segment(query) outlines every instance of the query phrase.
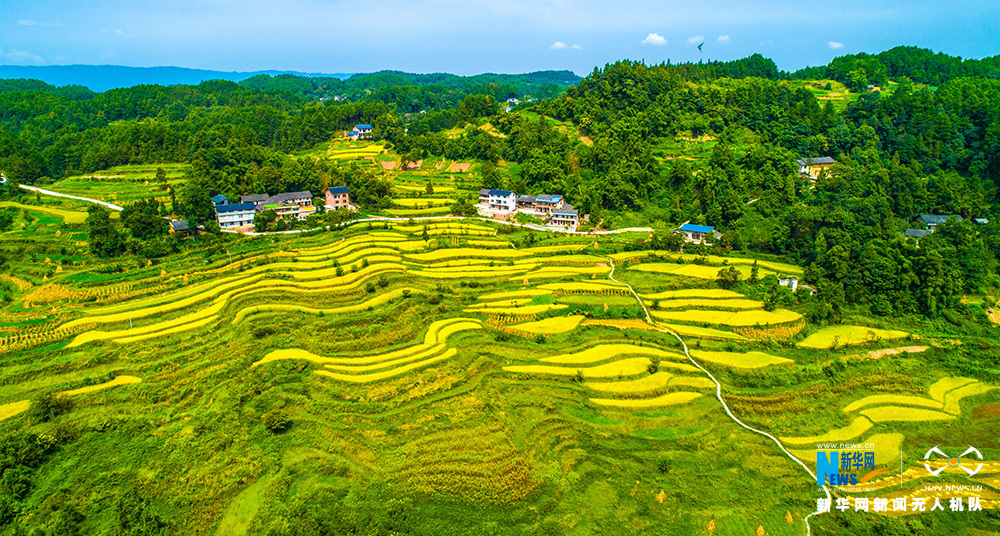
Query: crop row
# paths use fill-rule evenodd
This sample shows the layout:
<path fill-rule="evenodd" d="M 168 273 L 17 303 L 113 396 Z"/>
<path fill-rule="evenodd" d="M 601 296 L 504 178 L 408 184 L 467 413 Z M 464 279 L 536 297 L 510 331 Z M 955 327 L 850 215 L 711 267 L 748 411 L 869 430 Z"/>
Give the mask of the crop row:
<path fill-rule="evenodd" d="M 22 333 L 4 337 L 0 337 L 0 352 L 7 352 L 17 350 L 21 350 L 49 342 L 66 338 L 76 333 L 92 329 L 94 325 L 82 324 L 67 328 L 63 327 L 35 333 Z"/>

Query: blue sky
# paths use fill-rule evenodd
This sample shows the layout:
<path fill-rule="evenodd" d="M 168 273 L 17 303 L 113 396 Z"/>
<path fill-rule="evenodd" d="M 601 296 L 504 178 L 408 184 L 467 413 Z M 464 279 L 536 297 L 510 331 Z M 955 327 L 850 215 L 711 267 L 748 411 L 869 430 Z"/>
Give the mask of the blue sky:
<path fill-rule="evenodd" d="M 774 59 L 782 70 L 826 63 L 835 56 L 857 52 L 877 52 L 898 45 L 915 45 L 954 55 L 976 58 L 1000 54 L 1000 1 L 905 1 L 851 0 L 827 1 L 693 0 L 689 1 L 503 0 L 285 0 L 276 3 L 253 0 L 94 0 L 86 1 L 0 0 L 0 64 L 39 65 L 78 64 L 112 64 L 134 66 L 175 66 L 231 71 L 275 69 L 309 72 L 369 72 L 383 69 L 464 74 L 569 69 L 583 75 L 604 64 L 626 58 L 652 63 L 694 61 L 700 58 L 727 60 L 758 53 Z M 703 57 L 695 46 L 704 41 Z"/>

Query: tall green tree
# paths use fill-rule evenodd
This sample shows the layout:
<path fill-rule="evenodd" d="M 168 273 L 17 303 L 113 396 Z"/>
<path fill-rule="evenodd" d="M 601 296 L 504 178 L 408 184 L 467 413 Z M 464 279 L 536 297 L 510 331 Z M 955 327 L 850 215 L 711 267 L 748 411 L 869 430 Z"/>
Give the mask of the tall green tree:
<path fill-rule="evenodd" d="M 120 231 L 111 221 L 109 210 L 99 205 L 93 204 L 88 209 L 88 216 L 86 220 L 89 235 L 88 246 L 91 252 L 99 257 L 112 257 L 120 255 L 125 249 L 125 240 Z"/>

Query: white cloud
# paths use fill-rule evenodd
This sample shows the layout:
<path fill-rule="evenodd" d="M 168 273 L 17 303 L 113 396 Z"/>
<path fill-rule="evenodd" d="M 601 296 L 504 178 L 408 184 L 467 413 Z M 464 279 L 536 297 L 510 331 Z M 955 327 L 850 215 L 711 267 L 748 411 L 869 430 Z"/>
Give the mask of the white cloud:
<path fill-rule="evenodd" d="M 703 43 L 705 39 L 704 36 L 698 35 L 689 38 L 687 41 L 688 44 L 697 45 Z"/>
<path fill-rule="evenodd" d="M 550 49 L 557 50 L 561 50 L 567 48 L 567 47 L 566 43 L 559 41 L 555 41 L 550 47 Z"/>
<path fill-rule="evenodd" d="M 731 39 L 729 35 L 722 35 L 717 38 L 717 42 L 721 44 L 727 44 L 729 43 Z"/>
<path fill-rule="evenodd" d="M 114 35 L 125 38 L 130 38 L 131 36 L 132 35 L 126 34 L 123 30 L 119 29 L 114 30 Z"/>
<path fill-rule="evenodd" d="M 578 44 L 574 44 L 571 48 L 575 50 L 581 50 L 584 48 Z"/>
<path fill-rule="evenodd" d="M 664 46 L 668 44 L 668 41 L 662 36 L 656 33 L 650 33 L 641 43 L 645 45 L 660 46 Z"/>
<path fill-rule="evenodd" d="M 44 59 L 38 55 L 28 52 L 15 49 L 10 49 L 5 56 L 10 62 L 18 64 L 40 64 L 44 63 Z"/>
<path fill-rule="evenodd" d="M 828 41 L 828 45 L 831 49 L 836 50 L 843 48 L 843 43 L 832 41 Z"/>
<path fill-rule="evenodd" d="M 33 20 L 20 19 L 17 24 L 21 26 L 33 27 L 37 26 L 42 27 L 54 27 L 61 26 L 61 23 L 45 22 L 41 22 Z"/>

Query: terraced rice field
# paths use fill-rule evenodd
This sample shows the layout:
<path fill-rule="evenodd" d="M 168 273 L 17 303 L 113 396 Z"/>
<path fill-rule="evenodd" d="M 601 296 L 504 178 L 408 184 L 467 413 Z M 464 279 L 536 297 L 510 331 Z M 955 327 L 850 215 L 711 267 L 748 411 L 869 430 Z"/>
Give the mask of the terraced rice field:
<path fill-rule="evenodd" d="M 51 471 L 31 480 L 51 497 L 64 482 L 91 483 L 94 474 L 80 475 L 75 457 L 105 450 L 117 454 L 110 459 L 90 456 L 103 474 L 174 474 L 174 458 L 192 459 L 183 489 L 202 510 L 169 504 L 183 514 L 178 533 L 220 533 L 257 523 L 254 510 L 298 517 L 314 506 L 345 520 L 359 511 L 385 513 L 384 526 L 433 513 L 454 528 L 473 510 L 490 518 L 467 533 L 573 532 L 582 527 L 632 527 L 641 532 L 696 534 L 714 519 L 722 532 L 801 534 L 815 501 L 816 485 L 772 443 L 738 427 L 719 407 L 713 380 L 688 360 L 672 331 L 686 342 L 693 358 L 715 374 L 734 413 L 754 427 L 774 433 L 810 466 L 816 442 L 860 441 L 876 443 L 878 464 L 914 458 L 916 446 L 948 434 L 987 430 L 997 394 L 991 383 L 952 377 L 935 365 L 946 350 L 931 340 L 918 368 L 901 359 L 844 359 L 729 330 L 757 322 L 779 324 L 788 330 L 813 329 L 796 310 L 763 311 L 760 302 L 729 290 L 677 287 L 711 282 L 651 275 L 619 264 L 615 276 L 634 285 L 662 323 L 648 324 L 629 289 L 608 279 L 605 251 L 620 249 L 621 237 L 586 242 L 545 237 L 542 246 L 525 248 L 527 231 L 497 234 L 493 226 L 438 221 L 361 224 L 300 236 L 232 237 L 233 263 L 207 248 L 110 273 L 67 264 L 67 274 L 41 284 L 38 277 L 18 275 L 28 286 L 2 283 L 14 300 L 0 323 L 0 362 L 6 369 L 0 424 L 13 432 L 32 427 L 24 413 L 41 394 L 77 396 L 69 413 L 36 429 L 87 426 L 78 443 L 55 448 Z M 63 286 L 72 297 L 25 307 L 23 297 L 48 285 Z M 736 495 L 762 513 L 751 525 L 718 506 Z M 161 505 L 156 486 L 116 488 L 106 497 L 151 492 L 150 504 Z M 689 454 L 701 444 L 722 453 L 713 464 Z M 101 288 L 133 285 L 137 294 L 118 300 Z M 831 380 L 825 366 L 834 360 L 847 368 Z M 886 385 L 908 373 L 907 391 Z M 291 424 L 280 430 L 269 425 L 275 413 Z M 102 301 L 84 303 L 79 297 L 92 290 Z M 152 451 L 135 464 L 131 452 Z M 560 501 L 538 503 L 554 491 Z M 698 475 L 693 485 L 677 475 Z M 776 500 L 773 489 L 791 490 Z M 246 534 L 269 529 L 254 524 Z M 436 239 L 423 241 L 424 227 Z"/>
<path fill-rule="evenodd" d="M 774 356 L 761 352 L 755 352 L 741 353 L 718 351 L 689 350 L 690 355 L 697 359 L 736 368 L 756 368 L 793 363 L 793 361 L 788 359 Z"/>
<path fill-rule="evenodd" d="M 0 405 L 0 421 L 13 417 L 28 410 L 30 406 L 30 401 L 26 400 L 19 401 Z"/>
<path fill-rule="evenodd" d="M 539 361 L 548 363 L 567 364 L 589 364 L 625 355 L 641 355 L 650 357 L 683 360 L 685 356 L 676 352 L 631 344 L 604 344 L 576 352 L 543 358 Z"/>
<path fill-rule="evenodd" d="M 651 315 L 657 318 L 672 321 L 677 321 L 697 323 L 706 323 L 737 327 L 762 325 L 781 324 L 801 320 L 800 314 L 784 309 L 778 309 L 774 311 L 741 311 L 737 312 L 712 310 L 689 309 L 680 311 L 651 311 Z"/>
<path fill-rule="evenodd" d="M 63 219 L 67 224 L 76 225 L 80 225 L 84 224 L 88 213 L 80 211 L 75 211 L 40 205 L 30 205 L 9 201 L 0 201 L 0 207 L 10 207 L 37 213 L 48 214 Z"/>
<path fill-rule="evenodd" d="M 626 296 L 575 295 L 570 295 L 564 295 L 557 298 L 557 302 L 574 305 L 600 306 L 607 305 L 610 307 L 616 307 L 637 306 L 636 299 Z"/>
<path fill-rule="evenodd" d="M 709 308 L 732 309 L 759 309 L 763 308 L 763 302 L 747 299 L 708 299 L 689 298 L 685 299 L 671 299 L 658 301 L 656 306 L 661 309 Z M 648 305 L 653 305 L 653 300 L 644 301 Z"/>
<path fill-rule="evenodd" d="M 584 317 L 579 315 L 572 316 L 548 318 L 536 321 L 516 324 L 511 328 L 528 333 L 548 335 L 564 333 L 575 330 L 580 324 Z"/>
<path fill-rule="evenodd" d="M 441 249 L 425 253 L 413 253 L 405 255 L 406 258 L 418 261 L 436 261 L 440 260 L 466 257 L 477 258 L 510 259 L 532 256 L 532 252 L 528 250 L 505 249 L 499 250 L 488 249 L 488 250 L 469 248 L 454 248 L 450 249 Z"/>
<path fill-rule="evenodd" d="M 871 395 L 851 403 L 843 408 L 843 412 L 851 412 L 868 406 L 892 404 L 910 406 L 924 407 L 934 409 L 943 409 L 944 405 L 940 402 L 917 396 L 909 395 L 902 395 L 888 394 L 886 395 Z"/>
<path fill-rule="evenodd" d="M 610 291 L 623 292 L 627 292 L 627 288 L 623 285 L 611 282 L 608 283 L 595 281 L 593 282 L 577 282 L 547 283 L 538 285 L 538 288 L 551 291 L 576 292 L 587 292 L 600 293 Z"/>
<path fill-rule="evenodd" d="M 701 256 L 690 254 L 673 252 L 661 250 L 653 251 L 623 252 L 610 255 L 615 261 L 652 256 L 677 260 L 686 263 L 693 263 L 700 258 L 716 269 L 721 268 L 724 264 L 737 265 L 742 272 L 743 265 L 751 266 L 756 262 L 762 274 L 765 269 L 770 272 L 786 275 L 803 275 L 803 268 L 792 264 L 769 261 L 732 257 L 725 257 L 713 255 Z"/>
<path fill-rule="evenodd" d="M 540 304 L 536 305 L 529 305 L 512 307 L 506 306 L 496 306 L 472 307 L 465 309 L 466 312 L 480 312 L 486 314 L 492 313 L 497 314 L 520 315 L 532 315 L 550 311 L 565 309 L 569 306 L 562 304 Z"/>
<path fill-rule="evenodd" d="M 881 406 L 862 410 L 860 413 L 875 423 L 887 422 L 920 422 L 955 419 L 953 415 L 933 410 L 899 406 Z"/>
<path fill-rule="evenodd" d="M 575 376 L 580 372 L 584 378 L 603 378 L 633 376 L 646 372 L 650 363 L 648 358 L 629 358 L 602 365 L 587 367 L 571 367 L 536 365 L 507 366 L 502 369 L 508 372 L 518 373 L 548 375 Z"/>
<path fill-rule="evenodd" d="M 594 403 L 603 406 L 636 409 L 634 408 L 648 408 L 686 404 L 697 398 L 701 397 L 702 393 L 686 392 L 673 392 L 655 398 L 645 399 L 623 399 L 593 398 L 589 399 Z"/>
<path fill-rule="evenodd" d="M 397 190 L 405 192 L 426 192 L 426 186 L 411 184 L 393 184 L 392 186 L 393 190 Z M 454 187 L 433 185 L 434 193 L 442 192 L 441 193 L 457 191 Z"/>
<path fill-rule="evenodd" d="M 723 268 L 719 266 L 713 266 L 690 264 L 652 263 L 644 263 L 636 265 L 629 265 L 627 269 L 631 270 L 696 278 L 701 279 L 713 280 L 718 278 L 718 272 Z M 747 265 L 741 264 L 732 266 L 740 272 L 742 279 L 748 279 L 752 268 Z M 759 269 L 758 277 L 763 277 L 770 275 L 777 275 L 777 273 L 770 270 L 763 269 Z"/>
<path fill-rule="evenodd" d="M 455 203 L 455 200 L 448 198 L 433 198 L 422 197 L 418 198 L 399 198 L 393 199 L 393 203 L 402 207 L 407 207 L 412 208 L 417 206 L 424 207 L 449 205 Z"/>
<path fill-rule="evenodd" d="M 976 382 L 977 380 L 971 378 L 955 377 L 944 377 L 937 381 L 929 387 L 928 391 L 931 398 L 942 403 L 944 402 L 946 393 L 957 388 Z"/>
<path fill-rule="evenodd" d="M 480 322 L 472 319 L 454 318 L 434 322 L 429 326 L 422 343 L 381 353 L 355 356 L 324 357 L 301 349 L 293 348 L 272 351 L 262 359 L 252 365 L 255 367 L 276 361 L 300 359 L 323 365 L 325 369 L 313 371 L 319 375 L 342 381 L 356 383 L 370 383 L 401 375 L 416 369 L 422 368 L 456 356 L 457 350 L 447 346 L 447 340 L 458 332 L 481 329 Z"/>
<path fill-rule="evenodd" d="M 641 294 L 642 298 L 649 301 L 656 300 L 672 300 L 688 298 L 703 298 L 726 299 L 742 299 L 746 297 L 734 291 L 723 289 L 682 289 L 645 294 Z"/>
<path fill-rule="evenodd" d="M 663 371 L 659 371 L 653 374 L 633 380 L 613 382 L 586 382 L 585 386 L 590 389 L 600 391 L 615 393 L 633 393 L 660 389 L 667 386 L 671 379 L 675 377 L 673 374 Z"/>
<path fill-rule="evenodd" d="M 416 208 L 410 209 L 404 208 L 398 209 L 394 208 L 386 209 L 385 212 L 397 217 L 414 217 L 446 215 L 452 213 L 448 205 L 423 208 Z"/>
<path fill-rule="evenodd" d="M 680 324 L 662 323 L 657 324 L 682 335 L 704 338 L 715 339 L 740 340 L 745 339 L 741 335 L 731 332 L 708 328 Z"/>
<path fill-rule="evenodd" d="M 110 381 L 99 384 L 61 392 L 65 396 L 74 396 L 99 391 L 121 385 L 127 385 L 139 383 L 143 380 L 140 378 L 133 376 L 125 375 L 123 376 L 119 376 Z"/>
<path fill-rule="evenodd" d="M 428 366 L 450 358 L 457 354 L 457 350 L 452 348 L 439 355 L 416 362 L 383 371 L 366 374 L 345 374 L 332 372 L 324 370 L 314 371 L 319 375 L 343 381 L 355 383 L 370 383 L 401 375 L 416 369 Z"/>
<path fill-rule="evenodd" d="M 500 300 L 517 299 L 523 297 L 534 297 L 551 295 L 551 291 L 539 288 L 527 288 L 515 290 L 481 294 L 477 299 L 484 300 Z"/>
<path fill-rule="evenodd" d="M 161 165 L 143 165 L 121 166 L 85 175 L 67 177 L 45 188 L 60 193 L 106 201 L 122 206 L 128 203 L 151 198 L 169 203 L 169 188 L 178 189 L 182 183 L 186 171 L 191 167 L 187 164 L 163 164 Z M 161 166 L 166 174 L 166 183 L 158 183 L 155 178 L 157 170 Z"/>
<path fill-rule="evenodd" d="M 779 437 L 782 442 L 793 445 L 804 445 L 818 443 L 825 443 L 841 441 L 845 441 L 856 438 L 868 430 L 873 426 L 872 421 L 865 417 L 856 417 L 848 426 L 823 433 L 818 435 L 801 437 Z"/>
<path fill-rule="evenodd" d="M 810 335 L 796 345 L 801 348 L 822 349 L 829 349 L 835 346 L 837 347 L 870 343 L 885 340 L 890 340 L 906 338 L 910 335 L 904 331 L 879 329 L 860 326 L 840 325 L 826 327 Z"/>
<path fill-rule="evenodd" d="M 983 394 L 996 388 L 979 382 L 963 386 L 947 392 L 944 398 L 944 412 L 956 415 L 961 414 L 961 408 L 960 403 L 964 398 Z"/>

